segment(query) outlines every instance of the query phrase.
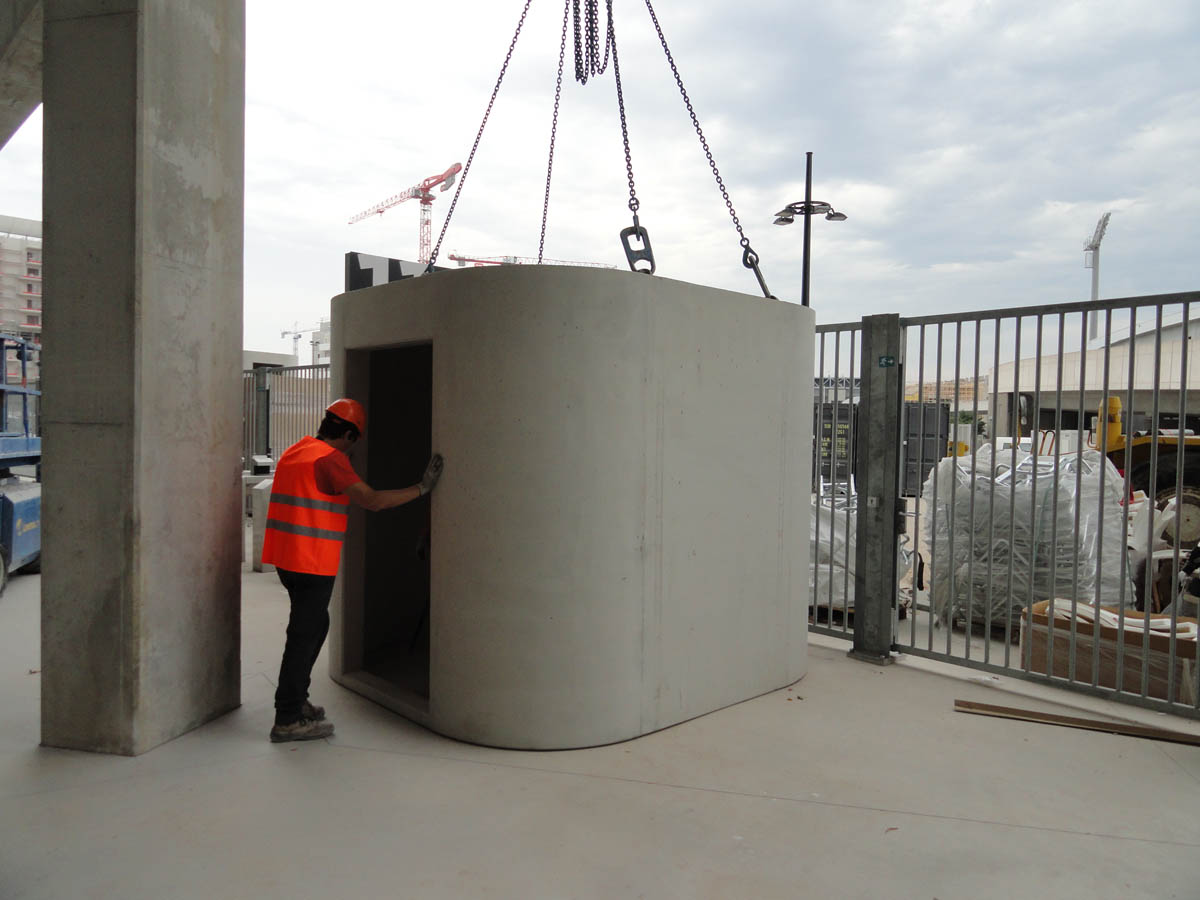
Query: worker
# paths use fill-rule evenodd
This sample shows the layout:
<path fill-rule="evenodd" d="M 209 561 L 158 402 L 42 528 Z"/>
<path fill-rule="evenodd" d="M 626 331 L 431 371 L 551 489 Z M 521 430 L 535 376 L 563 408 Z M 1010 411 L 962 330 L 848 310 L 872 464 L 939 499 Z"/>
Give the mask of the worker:
<path fill-rule="evenodd" d="M 283 453 L 275 469 L 261 561 L 274 565 L 290 599 L 290 613 L 275 699 L 275 722 L 269 735 L 272 742 L 312 740 L 330 736 L 334 729 L 323 708 L 309 703 L 308 694 L 312 670 L 329 628 L 328 606 L 338 568 L 350 501 L 372 512 L 403 505 L 431 492 L 442 474 L 443 458 L 434 453 L 420 481 L 406 489 L 375 490 L 366 484 L 351 467 L 348 454 L 367 429 L 365 411 L 358 401 L 342 398 L 329 405 L 315 438 L 306 436 Z"/>

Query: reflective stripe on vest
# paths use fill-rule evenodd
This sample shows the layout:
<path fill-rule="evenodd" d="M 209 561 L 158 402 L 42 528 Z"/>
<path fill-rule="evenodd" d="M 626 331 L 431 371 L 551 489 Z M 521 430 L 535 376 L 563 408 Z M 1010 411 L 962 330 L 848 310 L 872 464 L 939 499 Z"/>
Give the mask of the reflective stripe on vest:
<path fill-rule="evenodd" d="M 342 514 L 346 513 L 346 504 L 289 495 L 273 492 L 270 497 L 270 502 L 288 506 L 328 511 Z"/>
<path fill-rule="evenodd" d="M 316 528 L 268 518 L 266 528 L 297 535 L 322 539 L 342 541 L 344 532 Z"/>
<path fill-rule="evenodd" d="M 322 575 L 336 575 L 339 567 L 341 547 L 348 518 L 349 501 L 343 496 L 324 493 L 317 486 L 315 466 L 319 460 L 339 451 L 319 440 L 307 436 L 288 449 L 277 463 L 267 517 L 262 556 L 262 561 L 290 571 Z"/>

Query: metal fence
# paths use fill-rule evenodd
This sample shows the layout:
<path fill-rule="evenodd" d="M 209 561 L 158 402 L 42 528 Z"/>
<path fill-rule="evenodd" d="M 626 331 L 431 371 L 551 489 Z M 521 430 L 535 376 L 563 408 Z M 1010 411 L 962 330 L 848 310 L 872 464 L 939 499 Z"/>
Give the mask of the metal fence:
<path fill-rule="evenodd" d="M 324 410 L 331 401 L 328 364 L 291 367 L 266 367 L 243 372 L 243 466 L 247 468 L 253 455 L 267 455 L 274 459 L 303 436 L 315 434 Z"/>
<path fill-rule="evenodd" d="M 251 456 L 266 452 L 267 447 L 266 432 L 267 424 L 266 405 L 258 402 L 258 393 L 266 391 L 266 369 L 256 369 L 243 371 L 242 386 L 243 432 L 243 447 L 242 462 L 244 471 L 251 467 Z"/>
<path fill-rule="evenodd" d="M 854 639 L 855 654 L 878 659 L 896 652 L 936 658 L 979 669 L 1045 681 L 1170 712 L 1200 717 L 1196 611 L 1200 581 L 1200 445 L 1200 358 L 1194 358 L 1190 332 L 1200 332 L 1200 292 L 1079 304 L 911 318 L 876 316 L 859 323 L 818 328 L 811 629 Z"/>
<path fill-rule="evenodd" d="M 818 326 L 815 358 L 818 374 L 815 381 L 813 477 L 814 505 L 811 523 L 813 584 L 810 624 L 812 630 L 848 636 L 855 591 L 857 498 L 854 453 L 861 381 L 858 374 L 861 357 L 861 325 L 856 324 Z"/>

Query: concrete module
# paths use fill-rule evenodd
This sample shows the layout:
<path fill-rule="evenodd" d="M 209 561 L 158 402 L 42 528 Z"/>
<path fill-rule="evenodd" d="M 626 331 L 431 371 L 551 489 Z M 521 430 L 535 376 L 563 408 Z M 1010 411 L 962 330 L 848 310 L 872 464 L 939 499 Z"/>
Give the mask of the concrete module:
<path fill-rule="evenodd" d="M 582 747 L 633 738 L 795 682 L 806 667 L 814 321 L 812 311 L 797 305 L 638 274 L 585 267 L 514 266 L 449 271 L 344 294 L 333 299 L 333 393 L 363 400 L 370 416 L 366 438 L 355 454 L 355 466 L 375 488 L 400 487 L 417 480 L 431 449 L 445 454 L 445 476 L 431 498 L 383 513 L 353 512 L 333 607 L 330 656 L 333 679 L 445 735 L 480 744 L 531 749 Z"/>

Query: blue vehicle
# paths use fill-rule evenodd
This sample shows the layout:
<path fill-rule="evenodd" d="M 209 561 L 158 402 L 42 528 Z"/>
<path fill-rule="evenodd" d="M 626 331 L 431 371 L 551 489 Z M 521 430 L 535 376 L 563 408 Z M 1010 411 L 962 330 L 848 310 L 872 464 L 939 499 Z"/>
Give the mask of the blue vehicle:
<path fill-rule="evenodd" d="M 0 593 L 4 589 L 9 573 L 20 571 L 36 572 L 40 570 L 41 528 L 41 439 L 39 432 L 40 390 L 29 386 L 28 365 L 41 350 L 37 344 L 12 335 L 0 334 L 0 356 L 4 363 L 4 383 L 0 385 Z"/>

